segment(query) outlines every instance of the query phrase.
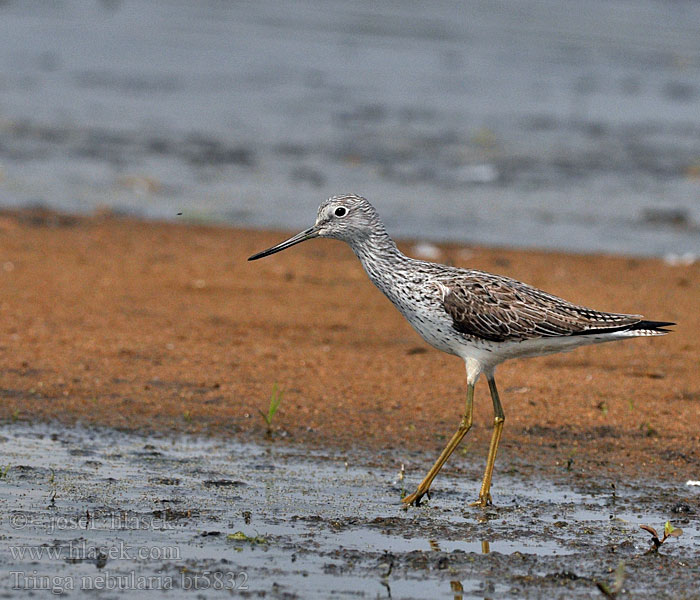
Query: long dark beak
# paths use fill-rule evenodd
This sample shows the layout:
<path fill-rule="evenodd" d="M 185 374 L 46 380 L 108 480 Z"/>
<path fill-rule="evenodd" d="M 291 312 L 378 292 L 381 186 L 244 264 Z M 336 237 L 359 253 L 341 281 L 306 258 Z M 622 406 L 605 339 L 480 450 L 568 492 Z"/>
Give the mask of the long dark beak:
<path fill-rule="evenodd" d="M 248 261 L 256 260 L 281 251 L 304 241 L 318 237 L 318 231 L 316 225 L 298 234 L 279 244 L 253 255 L 248 258 Z"/>

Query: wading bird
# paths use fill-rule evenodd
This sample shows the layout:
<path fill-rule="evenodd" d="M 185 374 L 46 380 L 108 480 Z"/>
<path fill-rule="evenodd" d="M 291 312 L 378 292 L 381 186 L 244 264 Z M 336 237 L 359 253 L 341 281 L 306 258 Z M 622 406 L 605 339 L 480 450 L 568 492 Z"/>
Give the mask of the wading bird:
<path fill-rule="evenodd" d="M 359 259 L 372 282 L 382 291 L 422 337 L 435 348 L 462 358 L 466 362 L 467 382 L 466 410 L 457 430 L 415 492 L 402 499 L 404 503 L 418 505 L 424 495 L 428 494 L 433 480 L 472 425 L 474 387 L 482 372 L 487 379 L 494 408 L 494 426 L 484 475 L 478 499 L 474 504 L 483 507 L 491 503 L 490 489 L 494 464 L 505 418 L 494 377 L 495 367 L 506 360 L 568 351 L 581 346 L 642 336 L 657 336 L 670 332 L 664 328 L 675 323 L 645 320 L 642 316 L 602 312 L 574 304 L 513 279 L 476 270 L 463 269 L 410 258 L 401 253 L 387 232 L 374 207 L 364 198 L 351 194 L 331 197 L 320 205 L 315 224 L 310 228 L 275 246 L 251 256 L 248 260 L 256 260 L 316 237 L 334 238 L 347 242 Z"/>

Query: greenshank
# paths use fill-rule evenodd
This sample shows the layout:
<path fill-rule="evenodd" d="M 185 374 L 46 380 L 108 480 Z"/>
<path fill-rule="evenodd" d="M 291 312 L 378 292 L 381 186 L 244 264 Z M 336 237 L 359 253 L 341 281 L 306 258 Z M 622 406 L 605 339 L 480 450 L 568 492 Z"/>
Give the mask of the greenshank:
<path fill-rule="evenodd" d="M 347 242 L 359 259 L 372 282 L 381 290 L 421 336 L 435 348 L 460 357 L 465 361 L 467 377 L 466 409 L 457 430 L 415 492 L 403 498 L 403 503 L 417 505 L 429 491 L 433 480 L 472 425 L 474 387 L 482 372 L 487 379 L 494 410 L 494 426 L 479 497 L 473 504 L 485 507 L 492 502 L 490 490 L 495 459 L 505 418 L 494 376 L 496 366 L 506 360 L 569 351 L 581 346 L 635 337 L 664 335 L 674 323 L 646 320 L 640 315 L 603 312 L 577 305 L 513 279 L 476 270 L 457 268 L 407 257 L 398 249 L 372 205 L 363 197 L 350 194 L 331 197 L 320 205 L 315 224 L 284 242 L 251 256 L 248 260 L 256 260 L 317 237 L 333 238 Z"/>

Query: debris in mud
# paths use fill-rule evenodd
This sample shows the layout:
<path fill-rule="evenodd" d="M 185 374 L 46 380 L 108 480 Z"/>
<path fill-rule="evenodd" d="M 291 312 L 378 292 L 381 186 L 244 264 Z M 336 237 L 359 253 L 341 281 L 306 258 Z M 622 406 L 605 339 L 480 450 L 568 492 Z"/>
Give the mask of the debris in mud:
<path fill-rule="evenodd" d="M 170 508 L 166 508 L 165 510 L 156 510 L 152 511 L 153 516 L 166 521 L 175 521 L 189 519 L 198 516 L 198 511 L 190 509 L 182 510 L 178 510 Z"/>
<path fill-rule="evenodd" d="M 687 503 L 679 502 L 672 507 L 671 510 L 672 513 L 681 514 L 694 514 L 695 510 Z"/>
<path fill-rule="evenodd" d="M 236 480 L 220 479 L 218 480 L 205 480 L 202 484 L 206 487 L 214 487 L 218 488 L 225 487 L 239 487 L 247 485 L 245 482 Z"/>
<path fill-rule="evenodd" d="M 659 558 L 681 565 L 699 560 L 693 541 L 699 532 L 685 506 L 694 507 L 693 491 L 683 485 L 683 502 L 672 485 L 639 480 L 615 485 L 613 502 L 610 481 L 582 482 L 562 472 L 560 483 L 544 479 L 533 469 L 512 469 L 503 476 L 501 501 L 486 512 L 468 509 L 463 475 L 446 475 L 436 492 L 436 501 L 419 510 L 404 511 L 396 503 L 396 489 L 389 484 L 396 460 L 381 460 L 389 467 L 378 466 L 376 453 L 355 452 L 350 466 L 340 454 L 278 444 L 259 445 L 180 435 L 176 441 L 113 431 L 62 427 L 60 436 L 51 436 L 51 426 L 9 424 L 0 429 L 0 450 L 8 463 L 24 466 L 10 468 L 0 486 L 0 501 L 14 507 L 0 523 L 0 531 L 14 548 L 29 547 L 34 555 L 13 559 L 11 567 L 32 569 L 47 577 L 79 577 L 128 569 L 138 577 L 153 578 L 168 573 L 213 585 L 214 580 L 239 585 L 244 577 L 251 594 L 270 594 L 270 581 L 305 598 L 326 598 L 331 588 L 335 595 L 355 595 L 360 591 L 411 599 L 448 595 L 461 587 L 463 599 L 489 596 L 510 599 L 526 597 L 590 598 L 596 584 L 583 573 L 611 573 L 621 555 L 626 561 L 625 591 L 631 595 L 652 597 L 669 589 L 694 590 L 693 569 L 673 568 L 650 572 L 636 542 L 639 523 L 662 517 L 675 504 L 687 535 L 667 545 Z M 91 466 L 70 460 L 74 448 L 84 448 L 101 466 Z M 15 595 L 11 580 L 0 579 L 0 595 Z M 0 554 L 0 570 L 10 568 L 10 554 Z M 45 508 L 47 496 L 58 490 L 55 505 Z M 71 548 L 89 548 L 88 555 L 71 553 Z M 111 597 L 97 589 L 96 599 Z M 614 583 L 603 582 L 615 594 Z"/>
<path fill-rule="evenodd" d="M 250 536 L 241 531 L 236 532 L 228 535 L 227 534 L 226 539 L 230 541 L 242 541 L 249 542 L 252 544 L 267 544 L 268 540 L 262 536 L 256 535 Z"/>
<path fill-rule="evenodd" d="M 148 480 L 152 483 L 159 485 L 175 486 L 180 485 L 180 479 L 176 478 L 168 477 L 156 477 Z"/>
<path fill-rule="evenodd" d="M 607 598 L 614 599 L 622 589 L 625 578 L 625 561 L 620 561 L 616 570 L 613 582 L 611 586 L 604 582 L 595 580 L 595 583 L 598 588 Z"/>

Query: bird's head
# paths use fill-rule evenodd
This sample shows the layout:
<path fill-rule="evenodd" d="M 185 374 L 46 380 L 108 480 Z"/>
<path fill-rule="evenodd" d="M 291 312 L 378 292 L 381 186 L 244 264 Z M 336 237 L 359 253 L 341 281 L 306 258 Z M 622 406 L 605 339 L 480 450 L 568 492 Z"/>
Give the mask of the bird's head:
<path fill-rule="evenodd" d="M 350 242 L 364 238 L 370 235 L 379 222 L 376 211 L 368 201 L 363 197 L 351 194 L 345 194 L 331 197 L 322 203 L 319 207 L 315 224 L 310 228 L 305 230 L 283 242 L 263 251 L 253 255 L 247 260 L 255 260 L 275 253 L 307 240 L 319 237 L 332 238 Z"/>

